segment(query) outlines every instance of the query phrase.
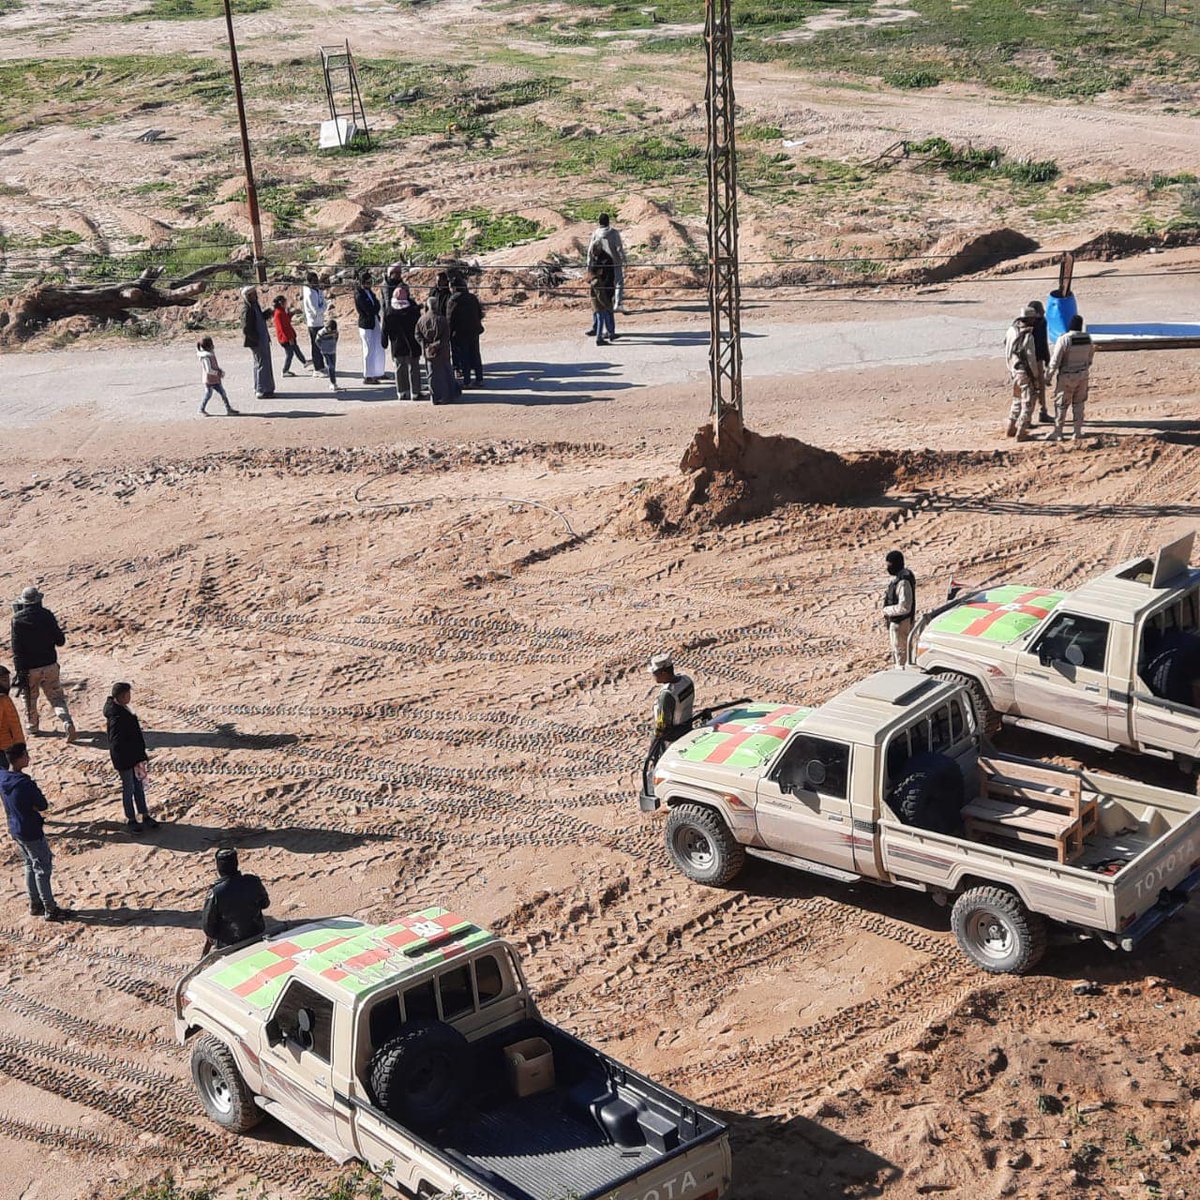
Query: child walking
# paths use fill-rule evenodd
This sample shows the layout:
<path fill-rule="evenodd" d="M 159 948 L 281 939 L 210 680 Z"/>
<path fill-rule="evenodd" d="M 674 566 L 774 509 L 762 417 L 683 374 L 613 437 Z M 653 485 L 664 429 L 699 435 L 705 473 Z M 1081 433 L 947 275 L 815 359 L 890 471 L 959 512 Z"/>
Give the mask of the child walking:
<path fill-rule="evenodd" d="M 206 390 L 199 409 L 200 415 L 207 415 L 207 404 L 214 394 L 220 395 L 225 405 L 226 415 L 239 415 L 231 406 L 222 381 L 225 373 L 218 363 L 215 353 L 213 339 L 207 336 L 197 341 L 197 353 L 201 368 L 203 381 Z"/>
<path fill-rule="evenodd" d="M 106 719 L 110 758 L 121 779 L 123 808 L 129 832 L 134 835 L 156 828 L 159 823 L 148 813 L 143 782 L 148 775 L 148 759 L 144 738 L 138 718 L 128 707 L 131 696 L 131 685 L 125 681 L 114 684 L 103 711 Z M 142 818 L 141 825 L 137 819 L 139 813 Z"/>
<path fill-rule="evenodd" d="M 316 338 L 316 344 L 324 361 L 329 381 L 329 389 L 335 393 L 339 391 L 336 372 L 337 343 L 339 338 L 337 321 L 330 316 Z"/>
<path fill-rule="evenodd" d="M 286 376 L 294 376 L 290 368 L 293 358 L 297 358 L 303 366 L 307 366 L 308 362 L 299 346 L 296 333 L 287 309 L 285 296 L 280 295 L 274 298 L 272 316 L 278 344 L 285 352 L 282 374 Z"/>

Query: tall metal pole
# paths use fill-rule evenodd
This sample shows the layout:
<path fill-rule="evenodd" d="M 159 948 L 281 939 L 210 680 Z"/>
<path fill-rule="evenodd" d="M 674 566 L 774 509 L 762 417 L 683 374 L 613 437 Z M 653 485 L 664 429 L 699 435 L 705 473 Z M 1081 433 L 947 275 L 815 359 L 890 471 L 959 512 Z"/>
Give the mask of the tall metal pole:
<path fill-rule="evenodd" d="M 740 341 L 740 289 L 738 263 L 737 166 L 735 144 L 735 105 L 733 85 L 733 50 L 731 0 L 706 0 L 707 89 L 708 245 L 709 256 L 708 293 L 711 325 L 710 364 L 713 427 L 717 445 L 736 450 L 743 443 L 742 351 Z"/>
<path fill-rule="evenodd" d="M 254 262 L 257 281 L 263 285 L 266 281 L 266 271 L 263 250 L 260 214 L 253 172 L 239 65 L 234 34 L 230 0 L 224 0 L 224 6 L 231 63 L 243 156 L 249 219 L 251 228 Z"/>

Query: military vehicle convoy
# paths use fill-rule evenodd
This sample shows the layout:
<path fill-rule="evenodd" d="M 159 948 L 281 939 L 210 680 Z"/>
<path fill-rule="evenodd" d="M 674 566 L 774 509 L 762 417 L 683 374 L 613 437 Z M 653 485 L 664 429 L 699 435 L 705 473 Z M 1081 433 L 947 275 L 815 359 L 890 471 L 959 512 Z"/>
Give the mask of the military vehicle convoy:
<path fill-rule="evenodd" d="M 921 619 L 913 633 L 914 663 L 922 670 L 960 683 L 968 690 L 980 725 L 990 736 L 1005 722 L 1108 750 L 1124 750 L 1172 760 L 1200 782 L 1200 571 L 1189 567 L 1194 533 L 1160 549 L 1156 556 L 1128 561 L 1069 592 L 1014 584 L 964 591 Z"/>
<path fill-rule="evenodd" d="M 342 1164 L 358 1159 L 410 1197 L 452 1194 L 471 1200 L 718 1200 L 730 1186 L 731 1162 L 726 1126 L 689 1102 L 540 1018 L 512 947 L 483 929 L 441 908 L 429 908 L 383 926 L 346 917 L 309 922 L 209 955 L 176 985 L 174 1026 L 178 1041 L 191 1046 L 192 1077 L 208 1117 L 230 1131 L 247 1132 L 269 1113 Z"/>
<path fill-rule="evenodd" d="M 961 951 L 986 972 L 1015 973 L 1030 970 L 1044 953 L 1049 923 L 1128 951 L 1176 911 L 1200 885 L 1200 797 L 1084 771 L 1050 766 L 984 750 L 972 696 L 964 684 L 911 670 L 890 670 L 862 679 L 819 707 L 757 702 L 728 709 L 673 743 L 654 768 L 652 804 L 666 808 L 665 837 L 669 855 L 682 873 L 702 884 L 727 885 L 737 877 L 749 855 L 847 882 L 862 880 L 923 891 L 940 903 L 952 903 L 952 926 Z"/>

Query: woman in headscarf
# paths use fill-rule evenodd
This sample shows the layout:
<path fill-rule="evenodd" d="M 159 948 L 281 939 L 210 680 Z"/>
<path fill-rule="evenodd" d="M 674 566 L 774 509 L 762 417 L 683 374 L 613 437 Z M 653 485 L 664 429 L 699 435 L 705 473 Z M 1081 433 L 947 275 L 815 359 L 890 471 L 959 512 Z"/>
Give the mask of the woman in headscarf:
<path fill-rule="evenodd" d="M 271 398 L 275 392 L 275 383 L 271 361 L 270 346 L 266 315 L 260 306 L 256 288 L 249 286 L 242 289 L 243 300 L 242 329 L 244 345 L 252 351 L 254 363 L 253 371 L 255 395 L 259 399 Z"/>
<path fill-rule="evenodd" d="M 382 336 L 381 306 L 379 297 L 372 291 L 370 273 L 364 270 L 359 276 L 355 292 L 355 305 L 358 318 L 357 322 L 363 351 L 363 383 L 382 383 L 386 370 L 386 360 Z"/>
<path fill-rule="evenodd" d="M 390 346 L 395 366 L 396 390 L 398 400 L 423 400 L 421 360 L 422 347 L 416 336 L 416 329 L 420 315 L 420 308 L 411 298 L 409 287 L 401 280 L 392 281 L 389 305 L 384 316 L 384 336 Z"/>
<path fill-rule="evenodd" d="M 431 401 L 434 405 L 450 402 L 459 394 L 451 362 L 450 332 L 446 318 L 437 312 L 437 296 L 432 294 L 426 303 L 425 310 L 416 327 L 416 337 L 422 348 L 429 371 Z"/>

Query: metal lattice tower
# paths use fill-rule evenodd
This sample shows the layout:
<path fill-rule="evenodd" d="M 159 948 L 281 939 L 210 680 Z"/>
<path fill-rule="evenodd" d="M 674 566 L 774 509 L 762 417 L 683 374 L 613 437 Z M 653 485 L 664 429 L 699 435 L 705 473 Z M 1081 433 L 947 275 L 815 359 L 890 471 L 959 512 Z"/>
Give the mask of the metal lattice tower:
<path fill-rule="evenodd" d="M 733 49 L 731 0 L 706 0 L 707 91 L 708 245 L 709 256 L 708 293 L 711 325 L 710 366 L 713 428 L 717 444 L 741 445 L 743 438 L 742 350 L 740 339 L 740 291 L 738 259 L 737 171 L 735 144 L 735 103 L 733 85 Z"/>
<path fill-rule="evenodd" d="M 320 48 L 329 115 L 339 145 L 347 146 L 357 138 L 362 138 L 370 146 L 370 136 L 353 57 L 347 40 L 342 46 Z"/>

